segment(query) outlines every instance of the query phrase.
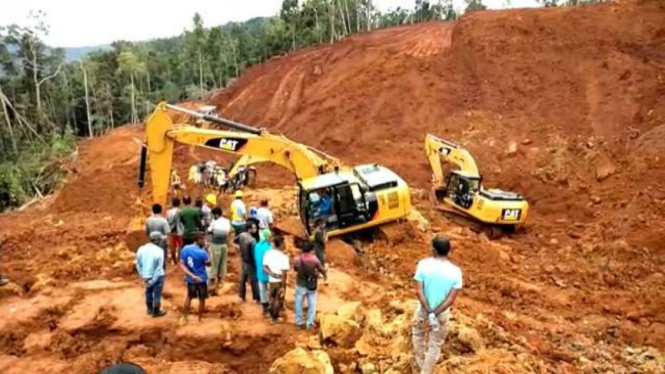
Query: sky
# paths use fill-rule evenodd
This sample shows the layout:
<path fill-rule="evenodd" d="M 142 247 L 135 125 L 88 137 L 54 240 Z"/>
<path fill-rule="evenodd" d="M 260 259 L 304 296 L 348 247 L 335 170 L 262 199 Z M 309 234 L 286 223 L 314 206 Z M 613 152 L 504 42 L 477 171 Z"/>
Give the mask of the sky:
<path fill-rule="evenodd" d="M 282 0 L 190 0 L 178 1 L 175 6 L 171 6 L 172 2 L 161 0 L 3 0 L 0 12 L 0 25 L 18 24 L 24 26 L 29 26 L 28 15 L 30 11 L 43 10 L 46 14 L 46 23 L 50 25 L 50 33 L 44 38 L 48 45 L 56 47 L 78 47 L 108 44 L 116 40 L 138 41 L 178 35 L 185 29 L 191 27 L 191 21 L 194 13 L 198 12 L 202 15 L 205 26 L 216 26 L 232 21 L 242 21 L 259 16 L 269 16 L 277 14 L 281 6 Z M 484 0 L 483 3 L 494 9 L 509 7 L 529 7 L 536 6 L 536 0 Z M 375 6 L 384 11 L 398 7 L 412 8 L 416 0 L 374 0 Z M 455 8 L 463 9 L 464 0 L 454 0 Z"/>

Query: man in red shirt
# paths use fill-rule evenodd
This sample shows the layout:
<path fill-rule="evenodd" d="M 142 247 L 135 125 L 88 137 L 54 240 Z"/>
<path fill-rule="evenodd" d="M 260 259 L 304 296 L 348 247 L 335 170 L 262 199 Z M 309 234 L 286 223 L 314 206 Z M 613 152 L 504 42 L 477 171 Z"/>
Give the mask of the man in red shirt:
<path fill-rule="evenodd" d="M 297 273 L 296 277 L 295 300 L 295 320 L 298 328 L 313 328 L 315 319 L 318 276 L 322 274 L 325 280 L 327 277 L 326 270 L 317 257 L 313 252 L 314 246 L 308 242 L 303 242 L 303 253 L 294 259 L 294 269 Z M 306 325 L 303 327 L 302 312 L 302 303 L 306 296 L 308 307 Z"/>

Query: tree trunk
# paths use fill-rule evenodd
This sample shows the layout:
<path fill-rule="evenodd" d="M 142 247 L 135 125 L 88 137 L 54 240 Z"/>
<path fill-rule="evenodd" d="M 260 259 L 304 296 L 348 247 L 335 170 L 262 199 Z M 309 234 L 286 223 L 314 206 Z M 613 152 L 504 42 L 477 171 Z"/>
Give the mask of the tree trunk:
<path fill-rule="evenodd" d="M 348 0 L 344 0 L 344 8 L 346 12 L 347 26 L 348 31 L 349 35 L 352 33 L 351 26 L 351 21 L 349 13 L 348 2 Z"/>
<path fill-rule="evenodd" d="M 83 73 L 85 98 L 86 108 L 87 122 L 88 126 L 89 138 L 93 138 L 94 136 L 92 127 L 90 107 L 89 95 L 87 79 L 87 73 L 85 69 L 81 60 L 79 60 L 80 67 Z"/>
<path fill-rule="evenodd" d="M 131 112 L 132 110 L 131 117 L 131 123 L 136 123 L 137 121 L 137 113 L 135 103 L 135 94 L 134 77 L 133 73 L 130 74 L 131 80 L 131 101 L 132 105 Z"/>
<path fill-rule="evenodd" d="M 360 1 L 358 0 L 356 0 L 355 4 L 356 8 L 356 32 L 360 32 Z"/>
<path fill-rule="evenodd" d="M 113 106 L 111 102 L 111 106 L 109 108 L 109 114 L 111 127 L 113 130 L 114 126 L 113 110 Z"/>
<path fill-rule="evenodd" d="M 342 23 L 344 35 L 342 36 L 348 36 L 349 34 L 347 25 L 344 12 L 344 8 L 342 3 L 341 0 L 339 0 L 339 4 L 338 8 L 342 19 Z"/>
<path fill-rule="evenodd" d="M 235 43 L 235 39 L 232 43 L 232 49 L 234 58 L 235 72 L 235 78 L 238 78 L 239 74 L 239 70 L 237 58 L 236 48 Z"/>
<path fill-rule="evenodd" d="M 41 94 L 40 85 L 38 81 L 37 73 L 36 56 L 33 61 L 33 80 L 35 87 L 36 104 L 37 108 L 38 115 L 41 115 L 42 111 Z"/>
<path fill-rule="evenodd" d="M 330 2 L 330 7 L 329 11 L 330 15 L 330 22 L 331 30 L 330 39 L 330 43 L 333 43 L 335 39 L 335 5 L 334 7 L 335 2 L 334 0 Z"/>
<path fill-rule="evenodd" d="M 368 0 L 368 2 L 366 12 L 367 27 L 367 31 L 370 32 L 371 30 L 371 7 L 372 3 L 371 0 Z"/>
<path fill-rule="evenodd" d="M 7 98 L 4 93 L 0 85 L 0 101 L 1 103 L 5 121 L 7 125 L 11 140 L 14 153 L 16 156 L 18 153 L 18 149 L 16 140 L 15 136 L 7 108 L 6 103 Z"/>
<path fill-rule="evenodd" d="M 203 82 L 203 76 L 202 57 L 202 53 L 200 48 L 198 49 L 199 65 L 200 87 L 200 97 L 202 101 L 204 95 Z"/>

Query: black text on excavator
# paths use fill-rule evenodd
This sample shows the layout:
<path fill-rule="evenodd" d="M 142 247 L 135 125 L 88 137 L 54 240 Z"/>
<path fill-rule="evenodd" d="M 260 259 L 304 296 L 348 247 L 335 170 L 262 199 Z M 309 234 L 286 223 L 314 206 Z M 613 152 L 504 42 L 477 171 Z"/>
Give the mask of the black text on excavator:
<path fill-rule="evenodd" d="M 161 102 L 147 121 L 145 144 L 142 150 L 141 169 L 139 173 L 139 186 L 143 185 L 146 166 L 150 168 L 154 201 L 165 206 L 169 187 L 169 180 L 175 142 L 214 149 L 244 157 L 238 165 L 247 165 L 259 162 L 272 162 L 294 172 L 298 186 L 298 201 L 299 213 L 306 235 L 310 235 L 314 223 L 318 220 L 325 219 L 329 236 L 343 235 L 397 220 L 406 217 L 411 209 L 409 188 L 403 179 L 387 168 L 374 164 L 363 165 L 352 168 L 342 166 L 337 159 L 307 146 L 292 141 L 286 137 L 217 117 L 166 104 Z M 233 128 L 238 131 L 226 131 L 200 128 L 183 125 L 174 125 L 166 109 L 178 111 L 218 124 Z"/>
<path fill-rule="evenodd" d="M 452 142 L 427 134 L 425 141 L 425 150 L 433 172 L 432 186 L 434 198 L 442 209 L 470 219 L 477 229 L 486 229 L 491 238 L 500 235 L 502 231 L 511 231 L 526 222 L 529 208 L 528 202 L 518 193 L 504 191 L 497 189 L 485 189 L 482 185 L 482 178 L 473 158 L 467 150 Z M 444 179 L 441 163 L 442 159 L 457 166 L 460 170 L 454 170 Z"/>

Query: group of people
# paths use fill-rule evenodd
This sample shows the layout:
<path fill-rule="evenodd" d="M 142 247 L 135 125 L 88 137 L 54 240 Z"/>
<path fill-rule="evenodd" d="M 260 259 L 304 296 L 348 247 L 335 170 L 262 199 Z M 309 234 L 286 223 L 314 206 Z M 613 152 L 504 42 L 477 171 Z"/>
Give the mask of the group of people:
<path fill-rule="evenodd" d="M 230 177 L 226 168 L 217 164 L 215 160 L 210 160 L 192 165 L 189 170 L 188 179 L 189 183 L 201 184 L 206 188 L 212 188 L 216 190 L 220 193 L 227 191 L 233 191 L 247 185 L 249 176 L 247 167 L 241 165 L 237 170 L 236 176 Z"/>
<path fill-rule="evenodd" d="M 167 313 L 161 309 L 161 294 L 163 289 L 168 247 L 172 262 L 179 265 L 185 275 L 187 291 L 182 321 L 186 323 L 192 299 L 199 299 L 198 318 L 202 318 L 210 285 L 213 296 L 226 273 L 229 243 L 233 242 L 238 250 L 239 263 L 239 298 L 245 302 L 249 282 L 252 299 L 261 305 L 263 313 L 273 324 L 282 320 L 282 311 L 289 272 L 293 271 L 295 278 L 295 323 L 300 328 L 315 328 L 316 299 L 319 278 L 327 279 L 327 268 L 325 256 L 326 218 L 317 220 L 312 241 L 302 242 L 300 255 L 290 258 L 285 252 L 284 238 L 274 234 L 274 218 L 265 198 L 258 208 L 247 208 L 241 191 L 235 191 L 235 198 L 230 206 L 230 219 L 226 218 L 214 195 L 207 195 L 204 200 L 198 199 L 193 206 L 190 196 L 182 199 L 185 207 L 181 208 L 181 200 L 177 197 L 172 198 L 172 207 L 162 216 L 163 207 L 156 203 L 152 208 L 153 214 L 146 222 L 146 231 L 151 242 L 139 248 L 136 258 L 136 268 L 145 285 L 147 312 L 154 317 L 161 317 Z M 448 259 L 451 244 L 446 238 L 436 236 L 432 242 L 432 256 L 418 262 L 414 278 L 417 284 L 416 293 L 419 303 L 412 320 L 412 335 L 416 369 L 422 373 L 432 373 L 440 354 L 447 332 L 447 326 L 450 310 L 462 285 L 462 271 Z M 303 305 L 306 298 L 308 307 L 307 317 L 303 319 Z M 424 341 L 428 332 L 429 336 L 428 348 Z"/>
<path fill-rule="evenodd" d="M 292 263 L 296 281 L 296 323 L 299 327 L 310 328 L 314 326 L 316 298 L 316 292 L 319 277 L 326 278 L 325 253 L 325 233 L 323 224 L 315 229 L 314 242 L 305 242 L 302 246 L 302 253 L 291 260 L 284 250 L 284 242 L 281 236 L 274 234 L 274 218 L 267 199 L 261 200 L 260 206 L 247 208 L 241 191 L 235 191 L 235 198 L 230 206 L 230 219 L 226 218 L 213 193 L 192 203 L 191 197 L 185 196 L 181 201 L 179 197 L 173 197 L 170 208 L 164 216 L 161 204 L 153 204 L 152 215 L 146 221 L 145 230 L 151 242 L 139 247 L 136 258 L 137 270 L 145 285 L 147 313 L 155 318 L 167 314 L 160 306 L 167 261 L 170 256 L 171 263 L 179 265 L 185 275 L 187 290 L 182 321 L 186 324 L 192 299 L 199 299 L 198 317 L 202 318 L 208 294 L 216 295 L 219 286 L 226 274 L 231 236 L 239 255 L 239 297 L 245 302 L 248 282 L 251 289 L 252 299 L 261 304 L 263 313 L 273 323 L 283 320 L 281 316 L 289 271 Z M 306 297 L 309 311 L 305 322 L 302 317 L 303 301 Z"/>

